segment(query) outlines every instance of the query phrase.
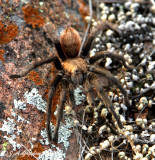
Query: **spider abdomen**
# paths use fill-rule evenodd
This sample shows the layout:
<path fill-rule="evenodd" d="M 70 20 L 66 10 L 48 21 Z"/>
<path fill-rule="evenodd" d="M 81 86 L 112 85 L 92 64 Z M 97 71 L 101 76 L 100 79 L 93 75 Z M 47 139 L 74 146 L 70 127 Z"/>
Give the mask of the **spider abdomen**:
<path fill-rule="evenodd" d="M 62 48 L 63 51 L 65 55 L 69 58 L 73 58 L 77 57 L 80 49 L 81 43 L 81 39 L 79 34 L 74 28 L 70 27 L 68 28 L 66 28 L 62 33 L 60 37 L 60 41 Z"/>

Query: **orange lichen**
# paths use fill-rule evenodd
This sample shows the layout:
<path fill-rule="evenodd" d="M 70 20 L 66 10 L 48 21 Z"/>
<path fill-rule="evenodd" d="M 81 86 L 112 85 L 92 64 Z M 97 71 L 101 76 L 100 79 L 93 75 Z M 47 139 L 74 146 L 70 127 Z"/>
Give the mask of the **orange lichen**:
<path fill-rule="evenodd" d="M 33 81 L 37 84 L 35 85 L 43 85 L 43 81 L 40 77 L 38 73 L 34 71 L 32 71 L 28 74 L 27 78 L 28 76 L 28 79 Z"/>
<path fill-rule="evenodd" d="M 33 153 L 42 153 L 44 150 L 41 143 L 40 142 L 36 142 L 34 145 L 34 148 L 32 150 Z"/>
<path fill-rule="evenodd" d="M 34 145 L 34 148 L 32 149 L 32 155 L 31 154 L 29 153 L 28 152 L 26 156 L 26 152 L 25 154 L 18 157 L 17 159 L 20 160 L 29 160 L 27 159 L 32 160 L 36 160 L 36 158 L 35 158 L 36 156 L 37 157 L 41 154 L 44 150 L 41 143 L 40 142 L 36 142 Z M 33 155 L 35 156 L 34 158 L 33 156 L 32 156 Z"/>
<path fill-rule="evenodd" d="M 30 155 L 24 155 L 26 156 L 21 156 L 16 159 L 19 160 L 29 160 L 27 159 L 31 160 L 35 160 L 37 159 Z"/>
<path fill-rule="evenodd" d="M 5 51 L 0 49 L 0 59 L 3 63 L 4 66 L 4 60 L 3 55 Z"/>
<path fill-rule="evenodd" d="M 46 126 L 45 124 L 46 122 L 46 116 L 44 114 L 41 122 L 42 129 L 43 128 L 47 127 Z"/>
<path fill-rule="evenodd" d="M 40 27 L 44 25 L 45 23 L 44 17 L 43 19 L 39 14 L 39 11 L 35 8 L 30 7 L 32 6 L 27 5 L 23 7 L 22 8 L 23 13 L 24 11 L 24 16 L 23 16 L 25 21 L 27 22 L 25 23 L 31 24 L 33 28 L 36 28 L 36 26 Z"/>
<path fill-rule="evenodd" d="M 6 28 L 2 22 L 0 22 L 0 43 L 1 45 L 9 42 L 13 39 L 15 38 L 18 33 L 18 29 L 17 25 L 11 24 L 13 25 L 8 25 Z"/>
<path fill-rule="evenodd" d="M 87 21 L 86 23 L 85 17 L 89 15 L 89 9 L 85 2 L 82 0 L 78 0 L 79 7 L 79 11 L 81 15 L 83 21 L 85 25 L 86 28 L 87 25 Z"/>

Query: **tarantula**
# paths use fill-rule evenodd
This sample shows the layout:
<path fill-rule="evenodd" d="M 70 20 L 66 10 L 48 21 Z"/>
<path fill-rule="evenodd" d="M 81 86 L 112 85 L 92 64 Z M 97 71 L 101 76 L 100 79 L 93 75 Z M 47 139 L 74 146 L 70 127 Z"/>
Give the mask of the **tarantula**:
<path fill-rule="evenodd" d="M 61 120 L 63 116 L 63 108 L 67 98 L 67 94 L 69 93 L 69 97 L 71 104 L 74 109 L 75 105 L 74 90 L 78 85 L 84 85 L 87 97 L 88 104 L 93 108 L 95 104 L 94 103 L 94 95 L 98 94 L 97 95 L 102 102 L 106 105 L 112 114 L 115 118 L 120 129 L 124 128 L 123 127 L 119 115 L 117 115 L 115 111 L 112 103 L 107 95 L 104 90 L 103 85 L 104 87 L 104 82 L 100 81 L 100 78 L 103 77 L 107 79 L 116 85 L 120 90 L 124 96 L 125 104 L 130 107 L 127 91 L 124 89 L 115 77 L 107 70 L 96 65 L 95 65 L 98 60 L 106 57 L 110 57 L 121 61 L 126 68 L 131 69 L 133 67 L 128 66 L 125 61 L 123 57 L 114 53 L 107 51 L 103 51 L 96 53 L 96 55 L 90 58 L 89 56 L 89 52 L 91 48 L 92 43 L 99 31 L 104 31 L 109 28 L 117 33 L 118 33 L 117 29 L 110 24 L 106 22 L 100 22 L 95 29 L 92 29 L 88 35 L 81 52 L 79 55 L 79 51 L 81 46 L 81 39 L 79 34 L 74 28 L 70 27 L 66 28 L 60 36 L 60 41 L 54 32 L 51 23 L 47 23 L 44 28 L 45 32 L 54 45 L 57 51 L 57 55 L 54 55 L 44 60 L 39 61 L 32 64 L 23 72 L 19 74 L 10 75 L 10 78 L 18 78 L 26 76 L 31 70 L 36 68 L 44 64 L 53 62 L 57 71 L 56 75 L 51 84 L 49 90 L 48 96 L 47 115 L 47 121 L 46 128 L 50 144 L 52 141 L 57 142 L 58 138 L 58 131 Z M 54 132 L 53 139 L 51 135 L 50 120 L 52 100 L 56 92 L 56 88 L 61 81 L 62 91 L 60 105 L 58 109 L 57 120 Z"/>

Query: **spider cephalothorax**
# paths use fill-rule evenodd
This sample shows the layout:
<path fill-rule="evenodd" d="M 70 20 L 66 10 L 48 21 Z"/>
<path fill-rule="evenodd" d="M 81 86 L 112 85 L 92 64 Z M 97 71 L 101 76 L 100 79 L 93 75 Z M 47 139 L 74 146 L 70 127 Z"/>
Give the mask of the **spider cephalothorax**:
<path fill-rule="evenodd" d="M 86 63 L 82 58 L 78 57 L 79 58 L 69 59 L 64 62 L 62 62 L 62 65 L 65 71 L 71 78 L 72 83 L 75 85 L 82 85 L 84 81 L 85 77 L 84 79 L 85 76 L 84 75 L 87 70 L 87 65 Z"/>
<path fill-rule="evenodd" d="M 96 53 L 97 54 L 89 59 L 89 52 L 92 43 L 98 32 L 102 30 L 103 31 L 109 28 L 116 32 L 118 34 L 119 32 L 109 24 L 105 22 L 102 22 L 97 25 L 96 29 L 92 29 L 85 42 L 79 55 L 79 51 L 81 46 L 81 39 L 77 31 L 71 27 L 65 29 L 61 35 L 59 39 L 53 31 L 51 23 L 45 25 L 44 29 L 50 39 L 55 46 L 58 54 L 56 56 L 54 55 L 44 60 L 34 63 L 28 67 L 29 68 L 20 74 L 10 75 L 10 78 L 19 78 L 24 76 L 28 74 L 31 70 L 36 68 L 44 64 L 54 62 L 55 66 L 57 70 L 57 73 L 49 88 L 48 100 L 47 111 L 47 122 L 46 126 L 49 142 L 55 141 L 56 142 L 58 138 L 58 131 L 59 127 L 63 114 L 63 107 L 66 101 L 67 97 L 67 93 L 69 93 L 69 97 L 72 107 L 75 107 L 74 88 L 78 85 L 83 85 L 85 89 L 88 102 L 89 105 L 93 108 L 95 104 L 94 101 L 94 91 L 99 98 L 108 108 L 116 120 L 119 128 L 124 128 L 120 120 L 119 115 L 117 115 L 115 111 L 112 103 L 107 95 L 104 90 L 103 86 L 104 86 L 103 81 L 101 81 L 101 77 L 104 77 L 116 85 L 120 90 L 124 96 L 125 105 L 130 106 L 127 93 L 126 91 L 117 80 L 109 71 L 94 64 L 96 64 L 98 60 L 106 57 L 110 57 L 121 61 L 126 68 L 131 69 L 133 67 L 128 66 L 125 61 L 123 57 L 108 51 L 103 51 Z M 61 96 L 60 105 L 58 109 L 57 120 L 53 138 L 52 138 L 51 134 L 50 119 L 51 112 L 52 100 L 55 94 L 56 88 L 61 81 L 62 91 Z"/>

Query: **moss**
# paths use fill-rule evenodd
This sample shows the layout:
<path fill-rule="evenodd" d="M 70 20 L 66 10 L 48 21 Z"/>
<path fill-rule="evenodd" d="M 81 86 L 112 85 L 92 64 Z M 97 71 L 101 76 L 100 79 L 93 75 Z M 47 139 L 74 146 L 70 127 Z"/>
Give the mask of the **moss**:
<path fill-rule="evenodd" d="M 7 146 L 9 143 L 8 142 L 4 142 L 2 145 L 2 150 L 5 151 L 7 150 Z"/>

